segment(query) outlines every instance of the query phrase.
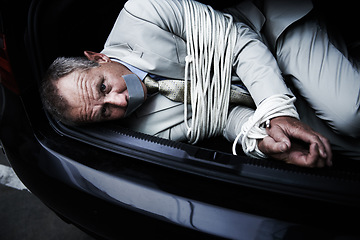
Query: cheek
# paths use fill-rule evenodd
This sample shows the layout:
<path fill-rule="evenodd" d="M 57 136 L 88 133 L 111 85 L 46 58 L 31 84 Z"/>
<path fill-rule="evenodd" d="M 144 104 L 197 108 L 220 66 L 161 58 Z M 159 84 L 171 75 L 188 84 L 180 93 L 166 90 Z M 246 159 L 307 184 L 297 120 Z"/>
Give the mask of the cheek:
<path fill-rule="evenodd" d="M 123 118 L 125 114 L 126 110 L 121 108 L 113 108 L 111 111 L 110 121 L 111 120 L 115 120 Z"/>
<path fill-rule="evenodd" d="M 76 108 L 69 107 L 69 108 L 64 114 L 65 116 L 73 121 L 76 121 L 81 119 L 81 118 L 80 115 L 81 117 L 80 110 L 82 109 Z"/>
<path fill-rule="evenodd" d="M 121 76 L 126 75 L 132 73 L 124 67 L 124 69 L 122 68 L 118 68 L 114 67 L 111 69 L 113 70 L 108 72 L 108 77 L 109 81 L 113 86 L 113 87 L 119 91 L 120 90 L 125 90 L 126 88 L 126 84 L 124 78 Z"/>
<path fill-rule="evenodd" d="M 124 92 L 127 88 L 125 81 L 122 76 L 112 76 L 108 82 L 109 86 L 111 86 L 112 91 L 119 92 L 117 93 Z"/>

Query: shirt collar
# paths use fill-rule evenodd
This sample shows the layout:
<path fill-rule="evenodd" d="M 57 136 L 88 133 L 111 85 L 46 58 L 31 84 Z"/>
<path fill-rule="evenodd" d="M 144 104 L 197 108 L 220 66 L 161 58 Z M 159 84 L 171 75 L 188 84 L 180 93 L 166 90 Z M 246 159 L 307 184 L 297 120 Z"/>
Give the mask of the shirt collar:
<path fill-rule="evenodd" d="M 129 69 L 129 70 L 135 74 L 143 81 L 148 74 L 148 73 L 131 65 L 120 60 L 116 58 L 111 58 L 111 60 L 119 63 L 123 65 Z"/>

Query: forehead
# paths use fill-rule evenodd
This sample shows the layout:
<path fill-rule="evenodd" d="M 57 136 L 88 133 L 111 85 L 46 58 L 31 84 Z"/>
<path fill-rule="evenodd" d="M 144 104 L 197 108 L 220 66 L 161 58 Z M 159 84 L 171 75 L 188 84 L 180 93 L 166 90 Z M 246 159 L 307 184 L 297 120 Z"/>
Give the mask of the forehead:
<path fill-rule="evenodd" d="M 88 84 L 92 82 L 91 79 L 93 74 L 88 71 L 74 71 L 71 73 L 59 79 L 56 84 L 57 87 L 60 95 L 61 95 L 70 103 L 77 103 L 78 101 L 77 102 L 79 96 L 80 90 L 85 87 L 85 84 Z"/>
<path fill-rule="evenodd" d="M 99 75 L 95 69 L 96 68 L 85 71 L 75 71 L 59 79 L 56 85 L 58 89 L 59 93 L 67 102 L 69 106 L 68 111 L 72 118 L 80 119 L 84 120 L 90 116 L 91 116 L 91 112 L 95 102 L 94 100 L 98 97 L 96 94 L 96 86 L 97 82 L 96 79 L 99 78 Z"/>

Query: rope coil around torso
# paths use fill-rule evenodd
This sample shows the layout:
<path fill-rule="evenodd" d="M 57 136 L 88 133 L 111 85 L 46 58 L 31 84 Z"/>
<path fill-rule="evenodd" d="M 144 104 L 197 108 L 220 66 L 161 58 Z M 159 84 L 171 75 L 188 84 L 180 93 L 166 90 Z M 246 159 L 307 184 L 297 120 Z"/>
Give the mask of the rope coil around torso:
<path fill-rule="evenodd" d="M 207 137 L 219 135 L 224 128 L 227 120 L 231 82 L 231 76 L 233 57 L 233 50 L 235 45 L 237 32 L 231 15 L 219 13 L 214 10 L 209 6 L 203 5 L 193 1 L 183 1 L 185 12 L 185 21 L 187 37 L 187 52 L 185 72 L 185 82 L 190 81 L 192 116 L 190 124 L 187 123 L 188 109 L 187 100 L 188 84 L 185 84 L 184 109 L 184 120 L 188 129 L 187 136 L 190 143 L 195 143 Z"/>
<path fill-rule="evenodd" d="M 188 84 L 185 84 L 184 99 L 184 119 L 187 129 L 187 137 L 190 143 L 195 143 L 205 138 L 220 135 L 225 127 L 228 115 L 233 57 L 233 50 L 236 42 L 237 32 L 231 15 L 219 13 L 214 10 L 209 6 L 204 5 L 194 1 L 184 0 L 183 3 L 185 11 L 185 21 L 187 37 L 187 53 L 185 69 L 185 82 L 190 81 L 192 117 L 189 125 L 187 120 L 188 112 Z M 299 119 L 299 116 L 294 105 L 295 97 L 283 94 L 279 94 L 265 99 L 256 109 L 253 116 L 244 123 L 233 144 L 233 154 L 236 155 L 236 145 L 240 143 L 245 154 L 252 157 L 259 158 L 266 158 L 266 155 L 259 150 L 257 144 L 257 140 L 268 136 L 266 132 L 266 124 L 268 125 L 271 119 L 280 116 L 289 116 Z"/>

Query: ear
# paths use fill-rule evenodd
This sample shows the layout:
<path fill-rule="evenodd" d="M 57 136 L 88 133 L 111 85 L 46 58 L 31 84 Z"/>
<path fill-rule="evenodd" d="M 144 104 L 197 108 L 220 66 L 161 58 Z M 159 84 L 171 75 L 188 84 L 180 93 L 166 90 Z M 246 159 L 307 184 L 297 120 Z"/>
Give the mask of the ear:
<path fill-rule="evenodd" d="M 104 54 L 100 53 L 98 53 L 90 51 L 84 51 L 84 54 L 89 60 L 100 63 L 104 63 L 111 62 L 110 58 Z"/>

